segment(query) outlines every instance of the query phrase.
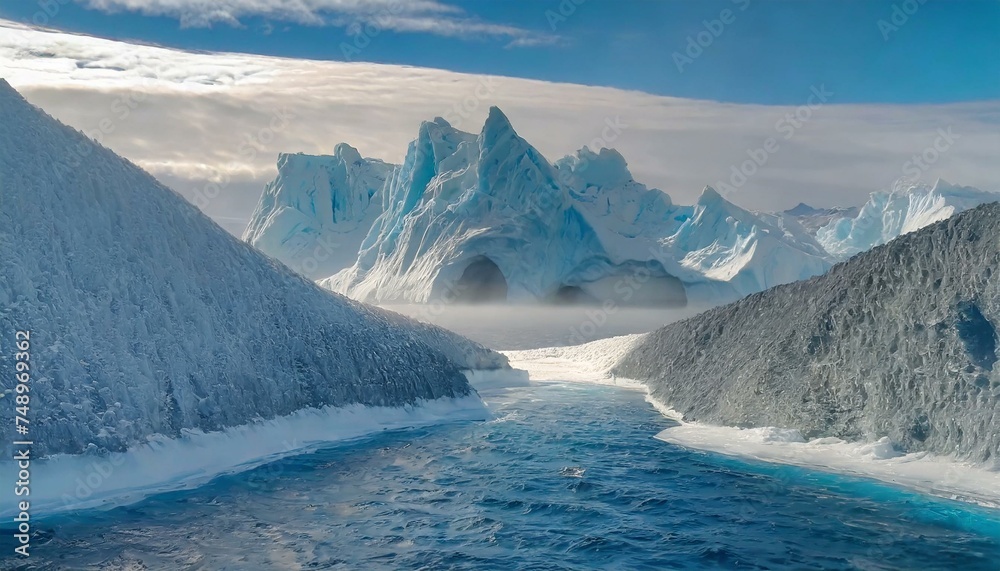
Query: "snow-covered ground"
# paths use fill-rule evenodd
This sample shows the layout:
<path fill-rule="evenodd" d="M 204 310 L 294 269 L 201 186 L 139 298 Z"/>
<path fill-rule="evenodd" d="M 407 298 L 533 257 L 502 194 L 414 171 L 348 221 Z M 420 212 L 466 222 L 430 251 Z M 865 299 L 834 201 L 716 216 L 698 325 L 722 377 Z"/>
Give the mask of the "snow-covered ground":
<path fill-rule="evenodd" d="M 996 431 L 1000 385 L 997 326 L 1000 322 L 1000 284 L 995 275 L 1000 258 L 1000 203 L 979 206 L 851 258 L 821 277 L 774 288 L 650 333 L 615 369 L 616 374 L 646 380 L 655 396 L 683 413 L 689 419 L 720 425 L 793 427 L 808 435 L 835 436 L 849 440 L 865 440 L 887 436 L 906 450 L 958 455 L 969 460 L 996 462 L 1000 455 L 1000 434 Z"/>
<path fill-rule="evenodd" d="M 133 503 L 151 495 L 173 490 L 194 488 L 220 475 L 242 472 L 289 455 L 306 453 L 318 447 L 383 431 L 454 422 L 487 420 L 491 415 L 477 395 L 419 401 L 412 406 L 396 407 L 369 407 L 361 405 L 301 409 L 289 415 L 212 432 L 190 430 L 175 439 L 159 435 L 126 451 L 102 456 L 58 454 L 32 463 L 31 494 L 32 516 L 37 516 L 72 510 L 96 508 L 105 509 Z M 0 472 L 7 481 L 17 481 L 17 467 L 11 462 L 1 462 Z M 12 496 L 0 503 L 0 518 L 17 513 Z"/>
<path fill-rule="evenodd" d="M 645 334 L 634 334 L 603 339 L 576 346 L 554 347 L 503 352 L 508 358 L 514 368 L 526 371 L 532 381 L 560 381 L 583 382 L 621 386 L 628 388 L 640 388 L 646 385 L 627 379 L 619 379 L 611 373 L 611 369 L 633 348 L 638 344 Z"/>
<path fill-rule="evenodd" d="M 864 442 L 851 442 L 836 438 L 805 439 L 798 431 L 771 427 L 745 429 L 683 422 L 679 426 L 666 429 L 656 435 L 657 439 L 691 448 L 757 460 L 795 465 L 876 479 L 936 496 L 979 504 L 987 507 L 1000 508 L 1000 470 L 981 464 L 963 461 L 952 457 L 934 455 L 926 452 L 900 453 L 887 438 Z"/>

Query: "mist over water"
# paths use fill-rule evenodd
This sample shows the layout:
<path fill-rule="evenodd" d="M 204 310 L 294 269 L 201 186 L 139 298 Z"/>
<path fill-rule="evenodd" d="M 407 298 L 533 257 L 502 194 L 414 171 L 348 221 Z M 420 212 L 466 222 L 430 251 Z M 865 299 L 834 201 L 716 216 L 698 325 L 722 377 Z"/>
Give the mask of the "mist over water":
<path fill-rule="evenodd" d="M 669 323 L 690 317 L 704 311 L 707 307 L 664 308 L 615 306 L 608 309 L 599 305 L 564 305 L 452 304 L 442 305 L 393 304 L 381 306 L 386 309 L 447 328 L 496 350 L 513 350 L 575 345 L 613 336 L 649 332 Z"/>

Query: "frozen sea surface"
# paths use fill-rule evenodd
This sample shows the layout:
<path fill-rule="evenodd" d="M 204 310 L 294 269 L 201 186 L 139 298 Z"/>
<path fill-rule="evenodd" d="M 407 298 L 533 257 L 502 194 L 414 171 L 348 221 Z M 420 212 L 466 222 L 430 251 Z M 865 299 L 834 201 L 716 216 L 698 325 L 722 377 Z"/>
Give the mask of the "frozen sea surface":
<path fill-rule="evenodd" d="M 1000 512 L 934 499 L 865 480 L 697 452 L 655 440 L 652 436 L 674 424 L 644 401 L 641 392 L 578 384 L 548 383 L 484 393 L 495 420 L 396 431 L 291 457 L 239 474 L 218 478 L 201 488 L 158 495 L 124 508 L 66 514 L 36 523 L 41 531 L 25 569 L 503 569 L 951 569 L 995 571 L 1000 563 Z M 2 569 L 21 562 L 0 561 Z"/>

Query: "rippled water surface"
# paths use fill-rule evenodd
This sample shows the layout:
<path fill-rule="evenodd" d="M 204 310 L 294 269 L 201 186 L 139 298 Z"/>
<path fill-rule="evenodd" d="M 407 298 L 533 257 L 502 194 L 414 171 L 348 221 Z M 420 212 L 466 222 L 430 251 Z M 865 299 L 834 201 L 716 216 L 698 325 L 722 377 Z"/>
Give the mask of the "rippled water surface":
<path fill-rule="evenodd" d="M 1000 568 L 1000 515 L 996 512 L 921 496 L 879 484 L 786 466 L 748 464 L 734 459 L 685 450 L 651 438 L 670 423 L 643 400 L 642 394 L 613 388 L 554 383 L 485 393 L 496 420 L 393 432 L 292 457 L 239 474 L 222 477 L 198 489 L 155 496 L 135 505 L 104 512 L 81 512 L 44 521 L 28 569 L 498 569 L 910 569 L 995 570 Z"/>

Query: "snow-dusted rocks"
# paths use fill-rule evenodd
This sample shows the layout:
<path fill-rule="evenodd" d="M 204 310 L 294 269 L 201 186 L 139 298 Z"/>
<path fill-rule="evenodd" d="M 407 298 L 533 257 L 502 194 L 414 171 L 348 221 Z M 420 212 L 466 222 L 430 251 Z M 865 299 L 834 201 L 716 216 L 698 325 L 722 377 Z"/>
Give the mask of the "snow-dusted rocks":
<path fill-rule="evenodd" d="M 266 186 L 243 237 L 246 241 L 307 277 L 314 279 L 328 276 L 354 263 L 360 246 L 375 218 L 382 210 L 381 197 L 377 194 L 394 167 L 379 160 L 362 158 L 356 149 L 346 144 L 336 145 L 333 156 L 316 156 L 300 154 L 283 154 L 278 157 L 278 177 Z"/>
<path fill-rule="evenodd" d="M 809 234 L 790 219 L 752 213 L 734 206 L 709 188 L 695 206 L 675 206 L 667 195 L 635 181 L 618 151 L 583 149 L 552 164 L 518 135 L 500 110 L 493 107 L 478 136 L 455 129 L 442 119 L 423 123 L 401 166 L 394 170 L 382 190 L 384 210 L 374 223 L 353 266 L 321 282 L 324 286 L 362 300 L 381 302 L 488 301 L 580 301 L 668 305 L 733 299 L 774 285 L 823 273 L 830 265 L 828 256 Z"/>
<path fill-rule="evenodd" d="M 615 374 L 647 383 L 654 398 L 694 421 L 744 427 L 779 427 L 796 429 L 809 438 L 833 436 L 849 440 L 876 440 L 885 436 L 909 451 L 923 450 L 993 463 L 1000 459 L 1000 372 L 997 349 L 1000 318 L 1000 204 L 992 202 L 900 237 L 833 267 L 826 275 L 771 289 L 665 327 L 646 336 L 612 369 Z"/>
<path fill-rule="evenodd" d="M 856 215 L 835 219 L 817 230 L 816 238 L 830 254 L 839 259 L 845 259 L 900 236 L 952 216 L 957 213 L 984 203 L 1000 200 L 1000 194 L 972 188 L 952 185 L 939 179 L 933 186 L 899 182 L 892 191 L 872 193 L 869 200 Z"/>
<path fill-rule="evenodd" d="M 35 455 L 126 450 L 153 437 L 177 437 L 190 429 L 211 431 L 277 417 L 312 407 L 351 405 L 403 406 L 425 399 L 471 395 L 462 369 L 504 367 L 505 358 L 453 334 L 326 292 L 229 235 L 190 204 L 132 164 L 28 104 L 6 82 L 0 81 L 0 329 L 6 337 L 18 329 L 31 331 L 31 432 Z M 358 162 L 342 147 L 339 164 L 323 164 L 331 187 L 346 180 L 361 200 L 372 184 L 349 169 Z M 0 422 L 13 427 L 13 350 L 8 342 L 0 356 L 4 393 Z M 331 211 L 347 218 L 364 216 L 333 198 Z M 301 188 L 293 179 L 300 173 L 292 167 L 281 180 L 281 188 Z M 2 444 L 9 460 L 10 439 Z M 288 203 L 304 209 L 305 200 Z"/>

